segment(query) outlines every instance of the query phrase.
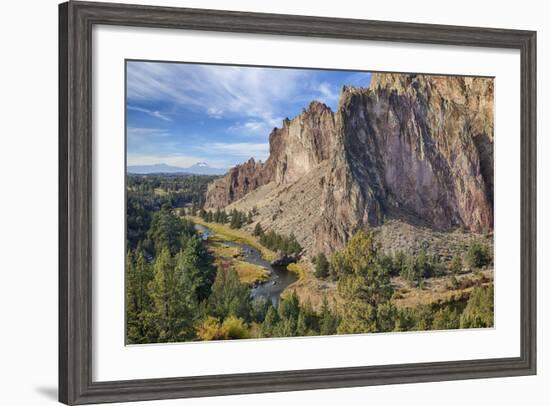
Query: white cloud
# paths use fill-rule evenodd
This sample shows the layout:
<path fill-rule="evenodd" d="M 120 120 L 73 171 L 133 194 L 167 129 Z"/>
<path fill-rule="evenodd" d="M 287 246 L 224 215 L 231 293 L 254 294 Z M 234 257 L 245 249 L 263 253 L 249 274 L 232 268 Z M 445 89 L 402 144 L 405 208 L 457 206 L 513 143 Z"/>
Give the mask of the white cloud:
<path fill-rule="evenodd" d="M 170 136 L 171 134 L 168 130 L 156 128 L 150 128 L 134 127 L 130 127 L 127 129 L 128 135 L 137 136 Z"/>
<path fill-rule="evenodd" d="M 217 118 L 221 118 L 224 112 L 223 110 L 215 107 L 210 107 L 208 108 L 207 109 L 207 113 L 210 117 Z"/>
<path fill-rule="evenodd" d="M 265 124 L 257 121 L 250 121 L 248 122 L 247 122 L 242 126 L 246 129 L 252 131 L 256 131 L 263 128 Z"/>
<path fill-rule="evenodd" d="M 137 62 L 130 62 L 128 66 L 127 74 L 128 82 L 128 100 L 133 101 L 145 100 L 150 101 L 168 101 L 200 110 L 212 117 L 219 118 L 234 115 L 250 117 L 250 122 L 264 123 L 265 128 L 274 127 L 281 124 L 278 112 L 279 106 L 300 95 L 300 81 L 305 75 L 304 71 L 288 69 L 278 69 L 223 66 Z"/>
<path fill-rule="evenodd" d="M 155 111 L 147 109 L 129 105 L 127 108 L 134 111 L 142 112 L 156 118 L 158 118 L 165 121 L 172 121 L 172 119 L 159 111 Z"/>
<path fill-rule="evenodd" d="M 339 97 L 339 95 L 338 90 L 333 88 L 330 84 L 326 82 L 323 82 L 319 84 L 317 89 L 321 96 L 322 101 L 328 104 L 331 102 L 337 101 Z"/>
<path fill-rule="evenodd" d="M 247 121 L 243 123 L 241 122 L 237 122 L 229 128 L 230 131 L 241 136 L 266 136 L 270 134 L 273 129 L 282 123 L 283 119 L 281 118 L 277 118 L 268 122 L 264 121 L 260 121 L 253 119 Z"/>

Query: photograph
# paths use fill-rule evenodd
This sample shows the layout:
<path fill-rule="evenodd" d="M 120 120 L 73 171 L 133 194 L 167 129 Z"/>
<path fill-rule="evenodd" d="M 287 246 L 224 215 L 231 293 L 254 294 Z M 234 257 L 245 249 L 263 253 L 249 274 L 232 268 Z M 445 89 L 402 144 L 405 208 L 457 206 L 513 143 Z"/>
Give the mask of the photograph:
<path fill-rule="evenodd" d="M 246 66 L 160 61 L 126 60 L 126 257 L 125 262 L 126 344 L 273 338 L 484 328 L 494 327 L 493 195 L 494 77 L 482 77 L 281 67 Z"/>

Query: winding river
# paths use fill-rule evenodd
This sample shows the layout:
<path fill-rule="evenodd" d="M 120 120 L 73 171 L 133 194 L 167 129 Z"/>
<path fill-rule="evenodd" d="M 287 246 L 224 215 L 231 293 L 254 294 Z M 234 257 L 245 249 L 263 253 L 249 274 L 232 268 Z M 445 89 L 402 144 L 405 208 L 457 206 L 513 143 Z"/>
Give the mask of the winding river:
<path fill-rule="evenodd" d="M 255 248 L 243 243 L 239 243 L 231 241 L 223 241 L 223 244 L 233 247 L 237 247 L 241 249 L 241 259 L 246 262 L 266 268 L 270 274 L 269 279 L 265 282 L 256 285 L 251 288 L 251 298 L 263 298 L 267 300 L 271 300 L 274 305 L 276 305 L 282 292 L 291 284 L 297 280 L 296 274 L 287 270 L 285 266 L 273 266 L 270 262 L 263 259 L 260 252 Z M 214 235 L 214 231 L 209 228 L 195 223 L 195 228 L 200 232 L 205 240 Z"/>

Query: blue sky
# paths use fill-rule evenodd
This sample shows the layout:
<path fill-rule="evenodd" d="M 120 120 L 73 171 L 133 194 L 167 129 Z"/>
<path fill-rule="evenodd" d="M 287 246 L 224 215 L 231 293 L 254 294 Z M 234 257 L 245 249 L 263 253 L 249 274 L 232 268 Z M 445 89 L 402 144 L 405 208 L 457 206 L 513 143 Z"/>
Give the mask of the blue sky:
<path fill-rule="evenodd" d="M 339 94 L 343 85 L 368 87 L 371 74 L 364 72 L 203 65 L 178 63 L 138 62 L 127 62 L 127 165 L 149 165 L 162 163 L 185 168 L 199 162 L 206 162 L 212 167 L 227 168 L 253 157 L 258 160 L 266 160 L 269 152 L 268 137 L 273 127 L 280 127 L 285 117 L 292 118 L 296 116 L 314 100 L 322 102 L 336 110 Z"/>

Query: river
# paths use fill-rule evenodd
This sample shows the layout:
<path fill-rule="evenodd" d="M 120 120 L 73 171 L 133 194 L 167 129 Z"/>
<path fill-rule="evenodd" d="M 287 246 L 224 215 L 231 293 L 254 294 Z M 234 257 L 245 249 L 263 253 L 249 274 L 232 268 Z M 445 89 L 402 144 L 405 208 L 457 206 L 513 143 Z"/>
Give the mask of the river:
<path fill-rule="evenodd" d="M 274 305 L 276 305 L 282 292 L 291 284 L 297 280 L 296 274 L 287 270 L 285 266 L 272 266 L 270 262 L 263 259 L 260 252 L 255 248 L 243 243 L 239 243 L 231 241 L 223 241 L 224 245 L 241 248 L 241 259 L 246 262 L 266 268 L 270 274 L 269 278 L 267 281 L 252 287 L 250 292 L 252 299 L 263 298 L 267 300 L 271 300 Z M 202 225 L 195 224 L 195 228 L 200 232 L 205 240 L 215 234 L 211 229 Z"/>

